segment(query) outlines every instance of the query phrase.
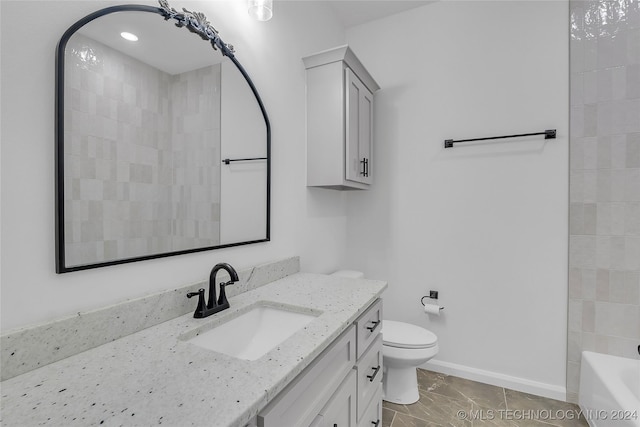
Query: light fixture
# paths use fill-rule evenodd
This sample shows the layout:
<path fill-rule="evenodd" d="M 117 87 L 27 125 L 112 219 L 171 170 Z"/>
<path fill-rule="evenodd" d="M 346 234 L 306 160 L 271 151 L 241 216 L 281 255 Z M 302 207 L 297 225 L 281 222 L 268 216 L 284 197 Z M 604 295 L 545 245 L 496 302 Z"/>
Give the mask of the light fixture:
<path fill-rule="evenodd" d="M 267 21 L 272 18 L 273 14 L 273 0 L 248 0 L 248 14 L 259 21 Z"/>
<path fill-rule="evenodd" d="M 129 41 L 138 41 L 138 37 L 134 34 L 127 32 L 121 32 L 121 37 Z"/>

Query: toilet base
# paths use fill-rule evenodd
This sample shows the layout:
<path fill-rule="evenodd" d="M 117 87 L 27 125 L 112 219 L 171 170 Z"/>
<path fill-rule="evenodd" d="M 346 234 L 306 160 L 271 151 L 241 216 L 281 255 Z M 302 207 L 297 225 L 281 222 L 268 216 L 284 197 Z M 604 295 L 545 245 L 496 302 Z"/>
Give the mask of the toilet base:
<path fill-rule="evenodd" d="M 397 404 L 413 404 L 419 400 L 419 395 L 417 379 L 417 372 L 415 367 L 395 368 L 384 366 L 383 389 L 383 400 Z"/>

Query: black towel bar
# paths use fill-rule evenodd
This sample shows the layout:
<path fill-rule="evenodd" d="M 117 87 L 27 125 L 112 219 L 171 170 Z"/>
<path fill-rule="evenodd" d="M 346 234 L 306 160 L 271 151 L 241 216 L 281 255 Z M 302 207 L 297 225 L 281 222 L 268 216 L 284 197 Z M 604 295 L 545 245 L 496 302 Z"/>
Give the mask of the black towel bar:
<path fill-rule="evenodd" d="M 498 139 L 513 138 L 529 136 L 541 135 L 545 135 L 545 139 L 556 139 L 556 129 L 552 129 L 550 130 L 546 130 L 542 132 L 510 135 L 480 138 L 469 139 L 459 140 L 455 140 L 449 139 L 444 141 L 444 147 L 449 148 L 453 147 L 453 144 L 457 143 L 474 141 L 478 141 Z"/>
<path fill-rule="evenodd" d="M 228 159 L 230 158 L 224 159 L 223 158 L 222 163 L 224 163 L 227 165 L 228 165 L 232 162 L 252 161 L 259 160 L 265 160 L 268 158 L 266 157 L 258 157 L 254 158 L 246 158 Z"/>

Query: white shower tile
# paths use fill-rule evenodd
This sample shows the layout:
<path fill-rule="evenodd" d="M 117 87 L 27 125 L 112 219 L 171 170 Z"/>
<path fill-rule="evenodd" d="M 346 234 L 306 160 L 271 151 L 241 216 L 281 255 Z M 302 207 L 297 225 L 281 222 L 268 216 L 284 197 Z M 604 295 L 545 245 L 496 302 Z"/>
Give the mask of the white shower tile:
<path fill-rule="evenodd" d="M 596 318 L 595 311 L 595 302 L 593 301 L 583 300 L 582 305 L 582 332 L 595 332 L 595 321 L 596 323 L 595 316 Z"/>
<path fill-rule="evenodd" d="M 621 202 L 625 200 L 625 192 L 626 172 L 623 168 L 622 170 L 612 170 L 608 173 L 609 177 L 610 193 L 610 201 Z"/>
<path fill-rule="evenodd" d="M 584 65 L 582 70 L 586 71 L 598 70 L 598 41 L 594 38 L 590 39 L 583 40 Z"/>
<path fill-rule="evenodd" d="M 640 98 L 636 98 L 625 101 L 623 106 L 625 115 L 624 114 L 625 119 L 624 130 L 625 133 L 629 133 L 640 132 Z"/>
<path fill-rule="evenodd" d="M 611 203 L 598 203 L 597 206 L 596 231 L 596 235 L 611 235 Z M 573 220 L 570 216 L 570 225 Z"/>
<path fill-rule="evenodd" d="M 594 203 L 584 203 L 583 216 L 584 220 L 583 229 L 583 234 L 592 235 L 596 234 L 597 218 L 597 205 Z"/>
<path fill-rule="evenodd" d="M 575 299 L 569 299 L 569 314 L 568 319 L 569 331 L 582 332 L 582 301 Z"/>
<path fill-rule="evenodd" d="M 624 205 L 625 230 L 625 234 L 629 236 L 640 236 L 640 202 L 629 202 Z"/>
<path fill-rule="evenodd" d="M 570 234 L 575 235 L 584 234 L 584 203 L 570 203 L 569 212 L 569 216 Z"/>
<path fill-rule="evenodd" d="M 596 241 L 596 247 L 597 255 L 596 264 L 598 269 L 609 269 L 611 265 L 611 238 L 608 236 L 597 236 Z"/>
<path fill-rule="evenodd" d="M 626 149 L 626 168 L 640 168 L 640 133 L 633 133 L 627 135 Z"/>
<path fill-rule="evenodd" d="M 577 105 L 570 108 L 570 132 L 572 140 L 576 138 L 584 137 L 584 105 Z"/>
<path fill-rule="evenodd" d="M 582 298 L 582 271 L 578 268 L 573 267 L 569 269 L 569 298 L 578 299 Z"/>
<path fill-rule="evenodd" d="M 581 360 L 582 346 L 582 333 L 577 331 L 573 332 L 573 331 L 568 333 L 568 339 L 567 358 L 569 361 L 573 361 L 577 362 Z"/>
<path fill-rule="evenodd" d="M 611 235 L 618 236 L 623 236 L 625 233 L 625 203 L 611 203 Z"/>
<path fill-rule="evenodd" d="M 585 105 L 590 104 L 596 104 L 598 101 L 598 93 L 599 89 L 598 84 L 598 71 L 594 71 L 583 72 L 582 79 L 583 83 L 582 94 L 583 100 Z"/>
<path fill-rule="evenodd" d="M 583 90 L 583 73 L 571 73 L 570 84 L 571 85 L 570 92 L 570 105 L 581 105 L 584 103 Z"/>
<path fill-rule="evenodd" d="M 632 169 L 625 169 L 624 194 L 625 200 L 630 201 L 640 201 L 640 168 L 636 168 Z"/>
<path fill-rule="evenodd" d="M 577 267 L 586 268 L 591 268 L 595 265 L 596 259 L 596 238 L 593 236 L 571 236 L 570 241 L 570 246 L 573 251 L 569 253 L 573 255 L 574 262 L 572 265 Z"/>
<path fill-rule="evenodd" d="M 611 102 L 612 115 L 611 118 L 611 134 L 620 134 L 627 133 L 628 124 L 627 126 L 629 103 L 631 101 L 624 99 L 620 100 L 616 100 Z"/>
<path fill-rule="evenodd" d="M 608 136 L 612 134 L 618 132 L 613 132 L 614 112 L 614 106 L 612 101 L 605 101 L 597 104 L 597 128 L 595 133 L 599 136 Z M 586 128 L 585 130 L 585 135 L 588 135 Z M 588 110 L 585 106 L 585 112 Z"/>
<path fill-rule="evenodd" d="M 613 99 L 613 69 L 611 68 L 597 70 L 596 75 L 597 82 L 593 87 L 597 88 L 597 102 L 609 101 Z M 582 90 L 586 93 L 585 89 Z M 592 84 L 594 82 L 588 82 Z"/>
<path fill-rule="evenodd" d="M 608 110 L 599 111 L 599 105 L 596 104 L 584 105 L 584 126 L 583 135 L 589 137 L 600 135 L 606 135 L 604 127 L 601 133 L 599 127 L 602 121 L 602 126 L 607 125 L 610 121 L 610 111 Z"/>
<path fill-rule="evenodd" d="M 631 64 L 640 64 L 640 28 L 635 28 L 627 31 L 627 44 L 626 59 L 626 63 Z"/>
<path fill-rule="evenodd" d="M 612 98 L 614 100 L 619 100 L 627 98 L 627 79 L 628 71 L 627 67 L 617 67 L 612 69 L 611 68 Z"/>
<path fill-rule="evenodd" d="M 614 169 L 622 169 L 626 167 L 627 139 L 626 135 L 613 135 L 611 138 L 611 167 Z"/>
<path fill-rule="evenodd" d="M 625 338 L 621 337 L 613 336 L 608 336 L 609 345 L 609 349 L 608 354 L 616 356 L 635 359 L 638 355 L 637 348 L 638 345 L 636 339 Z"/>
<path fill-rule="evenodd" d="M 610 240 L 610 268 L 617 270 L 621 270 L 625 269 L 627 264 L 626 255 L 626 246 L 625 237 L 619 236 L 613 236 Z"/>
<path fill-rule="evenodd" d="M 640 237 L 629 236 L 625 238 L 625 251 L 626 261 L 625 268 L 629 270 L 640 270 Z"/>
<path fill-rule="evenodd" d="M 640 64 L 631 64 L 626 67 L 625 86 L 625 97 L 629 99 L 636 98 L 640 98 Z"/>
<path fill-rule="evenodd" d="M 610 277 L 610 271 L 607 269 L 598 269 L 596 273 L 596 301 L 609 301 Z"/>
<path fill-rule="evenodd" d="M 595 346 L 593 350 L 600 353 L 608 354 L 609 350 L 609 337 L 605 335 L 598 334 L 594 334 L 595 342 Z"/>
<path fill-rule="evenodd" d="M 581 143 L 584 157 L 583 161 L 583 165 L 584 169 L 597 169 L 598 157 L 597 155 L 598 151 L 598 141 L 596 137 L 589 137 L 587 138 L 582 138 Z"/>
<path fill-rule="evenodd" d="M 597 57 L 598 68 L 600 69 L 625 65 L 627 62 L 627 34 L 623 31 L 619 31 L 615 37 L 603 37 L 598 39 L 597 46 Z"/>
<path fill-rule="evenodd" d="M 596 299 L 597 273 L 595 269 L 582 269 L 582 299 L 584 300 L 595 301 Z"/>
<path fill-rule="evenodd" d="M 611 171 L 607 170 L 600 170 L 588 176 L 588 172 L 585 172 L 585 179 L 593 179 L 595 182 L 595 195 L 590 190 L 589 192 L 585 191 L 584 196 L 585 202 L 593 202 L 591 201 L 606 202 L 612 200 L 611 176 L 612 177 Z M 592 188 L 585 183 L 585 188 L 591 189 Z"/>
<path fill-rule="evenodd" d="M 597 137 L 597 169 L 610 169 L 612 164 L 611 153 L 611 138 L 607 136 Z"/>

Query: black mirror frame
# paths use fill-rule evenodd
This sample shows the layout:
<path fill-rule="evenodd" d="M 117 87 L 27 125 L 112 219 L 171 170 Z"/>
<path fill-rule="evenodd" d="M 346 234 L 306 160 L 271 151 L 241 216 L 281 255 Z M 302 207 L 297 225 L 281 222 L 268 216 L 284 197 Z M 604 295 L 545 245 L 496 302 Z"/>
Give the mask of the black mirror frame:
<path fill-rule="evenodd" d="M 55 236 L 56 245 L 55 250 L 56 274 L 64 273 L 172 256 L 270 241 L 270 205 L 271 183 L 271 125 L 264 104 L 254 84 L 244 68 L 235 57 L 233 46 L 223 42 L 214 28 L 210 24 L 204 14 L 197 12 L 191 12 L 184 9 L 181 13 L 170 7 L 167 0 L 159 0 L 160 7 L 141 5 L 121 5 L 104 8 L 90 14 L 75 23 L 63 34 L 56 48 L 55 105 Z M 266 187 L 266 237 L 262 239 L 162 253 L 70 267 L 65 264 L 64 209 L 64 92 L 65 48 L 71 36 L 84 25 L 104 15 L 124 11 L 136 11 L 156 13 L 160 15 L 166 20 L 176 20 L 175 26 L 183 27 L 200 36 L 203 40 L 210 41 L 213 49 L 218 50 L 232 61 L 243 76 L 251 89 L 258 103 L 266 124 L 266 162 L 267 166 Z"/>

